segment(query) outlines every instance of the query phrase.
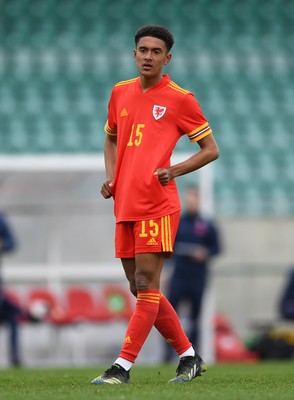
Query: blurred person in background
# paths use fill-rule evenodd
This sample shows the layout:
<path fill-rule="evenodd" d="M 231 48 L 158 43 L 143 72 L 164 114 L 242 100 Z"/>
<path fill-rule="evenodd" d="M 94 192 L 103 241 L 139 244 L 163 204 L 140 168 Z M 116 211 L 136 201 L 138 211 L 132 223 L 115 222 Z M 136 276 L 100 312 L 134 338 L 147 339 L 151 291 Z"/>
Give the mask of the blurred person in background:
<path fill-rule="evenodd" d="M 279 308 L 279 312 L 281 317 L 286 320 L 290 320 L 294 321 L 294 268 L 290 268 L 292 269 L 289 271 L 285 287 L 284 287 L 280 301 Z"/>
<path fill-rule="evenodd" d="M 14 301 L 7 294 L 4 289 L 2 280 L 1 271 L 1 266 L 3 254 L 11 252 L 15 250 L 16 244 L 14 236 L 10 227 L 3 214 L 4 213 L 0 213 L 0 324 L 4 323 L 8 325 L 9 329 L 9 349 L 10 361 L 13 366 L 20 366 L 21 362 L 20 358 L 19 343 L 19 319 L 24 313 Z"/>
<path fill-rule="evenodd" d="M 168 287 L 168 291 L 167 298 L 178 313 L 180 307 L 183 303 L 189 306 L 189 326 L 188 335 L 189 339 L 195 348 L 199 348 L 199 320 L 202 302 L 209 275 L 209 265 L 212 258 L 220 253 L 220 241 L 217 227 L 213 221 L 202 216 L 200 212 L 200 195 L 197 187 L 191 186 L 185 190 L 184 197 L 185 210 L 181 216 L 178 231 L 176 237 L 172 261 L 173 268 Z M 164 356 L 164 362 L 170 362 L 175 354 L 171 346 L 165 345 Z"/>

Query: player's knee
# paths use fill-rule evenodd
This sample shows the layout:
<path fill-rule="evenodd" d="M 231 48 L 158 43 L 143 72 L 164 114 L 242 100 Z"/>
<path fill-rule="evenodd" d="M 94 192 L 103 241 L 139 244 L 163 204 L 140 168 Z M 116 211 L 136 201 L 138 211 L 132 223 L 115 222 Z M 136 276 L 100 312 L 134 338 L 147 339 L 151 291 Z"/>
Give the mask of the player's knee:
<path fill-rule="evenodd" d="M 136 284 L 137 291 L 142 290 L 148 290 L 150 288 L 148 284 L 143 281 L 139 280 Z"/>
<path fill-rule="evenodd" d="M 145 290 L 153 288 L 154 282 L 154 277 L 149 274 L 143 273 L 136 273 L 135 278 L 136 290 Z"/>

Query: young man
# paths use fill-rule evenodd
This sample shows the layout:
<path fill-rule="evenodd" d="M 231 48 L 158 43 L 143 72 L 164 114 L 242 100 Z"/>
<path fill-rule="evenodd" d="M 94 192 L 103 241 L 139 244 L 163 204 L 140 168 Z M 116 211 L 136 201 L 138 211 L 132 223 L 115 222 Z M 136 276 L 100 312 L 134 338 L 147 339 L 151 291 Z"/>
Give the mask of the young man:
<path fill-rule="evenodd" d="M 105 199 L 114 197 L 114 210 L 116 218 L 116 257 L 120 258 L 132 293 L 138 298 L 134 313 L 129 323 L 121 352 L 113 365 L 100 376 L 93 380 L 92 384 L 112 384 L 129 383 L 129 372 L 153 325 L 176 351 L 180 358 L 177 374 L 170 382 L 188 382 L 206 370 L 206 366 L 189 341 L 182 328 L 176 313 L 168 301 L 160 291 L 160 276 L 165 257 L 171 256 L 173 244 L 178 226 L 180 210 L 180 203 L 174 178 L 195 171 L 218 157 L 218 148 L 209 125 L 192 93 L 181 88 L 162 73 L 163 66 L 168 64 L 172 57 L 170 51 L 174 42 L 172 34 L 165 28 L 160 26 L 145 26 L 135 34 L 135 43 L 134 58 L 140 77 L 117 83 L 112 92 L 109 104 L 108 120 L 105 126 L 106 136 L 104 149 L 107 180 L 102 186 L 101 192 Z M 177 141 L 186 133 L 191 142 L 197 142 L 200 148 L 193 156 L 181 163 L 171 166 L 170 158 Z"/>

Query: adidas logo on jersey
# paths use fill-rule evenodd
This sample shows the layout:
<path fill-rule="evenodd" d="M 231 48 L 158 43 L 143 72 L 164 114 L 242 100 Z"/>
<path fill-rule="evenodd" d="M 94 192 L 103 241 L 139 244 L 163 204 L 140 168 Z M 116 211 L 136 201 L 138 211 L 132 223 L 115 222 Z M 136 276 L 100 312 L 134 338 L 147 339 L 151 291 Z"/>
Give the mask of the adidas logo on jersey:
<path fill-rule="evenodd" d="M 121 111 L 120 116 L 123 117 L 128 116 L 128 113 L 126 109 L 125 108 Z"/>
<path fill-rule="evenodd" d="M 157 241 L 153 238 L 151 238 L 147 243 L 147 245 L 152 245 L 150 246 L 158 245 Z"/>

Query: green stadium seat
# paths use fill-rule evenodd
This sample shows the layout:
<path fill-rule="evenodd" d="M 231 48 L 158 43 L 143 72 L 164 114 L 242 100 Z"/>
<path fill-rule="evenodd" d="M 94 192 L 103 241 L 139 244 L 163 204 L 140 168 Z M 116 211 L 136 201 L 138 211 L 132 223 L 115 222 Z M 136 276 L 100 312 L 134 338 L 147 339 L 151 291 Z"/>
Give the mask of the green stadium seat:
<path fill-rule="evenodd" d="M 144 3 L 133 0 L 47 0 L 1 0 L 0 48 L 0 154 L 97 152 L 103 150 L 103 128 L 107 113 L 107 104 L 112 86 L 118 81 L 134 77 L 137 73 L 132 57 L 134 32 L 143 24 L 152 23 L 167 24 L 175 34 L 174 58 L 166 70 L 178 84 L 194 92 L 213 129 L 222 154 L 215 169 L 217 211 L 224 215 L 249 214 L 251 215 L 294 213 L 294 197 L 290 187 L 294 185 L 293 129 L 294 79 L 292 64 L 294 45 L 293 29 L 294 21 L 294 3 L 290 1 L 269 0 L 213 0 L 161 1 L 151 0 Z M 177 146 L 177 151 L 191 151 L 191 143 L 184 137 Z M 275 190 L 278 181 L 281 185 Z"/>

